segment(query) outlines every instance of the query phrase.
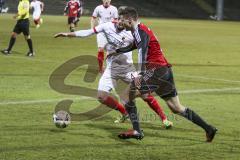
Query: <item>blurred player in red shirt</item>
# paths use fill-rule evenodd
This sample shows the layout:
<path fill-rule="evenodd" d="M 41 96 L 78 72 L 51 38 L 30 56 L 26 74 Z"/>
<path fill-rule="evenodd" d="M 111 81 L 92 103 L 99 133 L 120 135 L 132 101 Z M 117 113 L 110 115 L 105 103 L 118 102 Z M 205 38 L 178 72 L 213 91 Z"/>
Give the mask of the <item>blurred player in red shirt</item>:
<path fill-rule="evenodd" d="M 75 31 L 75 27 L 76 27 L 78 20 L 79 22 L 78 17 L 80 12 L 81 14 L 81 3 L 79 1 L 75 0 L 70 0 L 67 4 L 64 10 L 64 15 L 67 15 L 68 17 L 68 23 L 70 31 L 73 32 Z"/>

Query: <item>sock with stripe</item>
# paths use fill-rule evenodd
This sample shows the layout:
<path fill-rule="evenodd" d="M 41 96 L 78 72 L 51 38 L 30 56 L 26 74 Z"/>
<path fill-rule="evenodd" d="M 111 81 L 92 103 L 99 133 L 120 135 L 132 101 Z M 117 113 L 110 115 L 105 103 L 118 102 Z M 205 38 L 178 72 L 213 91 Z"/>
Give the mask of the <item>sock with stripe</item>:
<path fill-rule="evenodd" d="M 103 71 L 104 55 L 104 52 L 103 51 L 99 51 L 98 54 L 98 60 L 99 68 L 99 72 L 102 73 Z"/>
<path fill-rule="evenodd" d="M 180 114 L 180 115 L 184 117 L 190 121 L 191 121 L 195 124 L 199 126 L 205 130 L 206 131 L 210 130 L 208 129 L 211 128 L 210 125 L 209 125 L 196 113 L 190 109 L 188 108 L 186 108 L 184 112 Z"/>
<path fill-rule="evenodd" d="M 29 49 L 30 52 L 33 53 L 33 49 L 32 40 L 31 39 L 27 39 L 27 41 Z"/>
<path fill-rule="evenodd" d="M 152 95 L 148 95 L 148 97 L 143 100 L 146 102 L 147 102 L 149 106 L 150 106 L 153 111 L 157 113 L 161 119 L 163 121 L 167 119 L 167 118 L 162 108 L 157 101 Z"/>
<path fill-rule="evenodd" d="M 138 131 L 138 133 L 142 133 L 141 132 L 139 121 L 137 110 L 137 109 L 134 102 L 129 102 L 125 104 L 125 107 L 129 115 L 132 125 L 134 130 Z"/>
<path fill-rule="evenodd" d="M 121 112 L 121 114 L 126 115 L 127 113 L 127 112 L 123 105 L 121 104 L 116 100 L 109 96 L 108 96 L 105 101 L 101 102 L 104 104 L 113 109 L 117 110 Z"/>

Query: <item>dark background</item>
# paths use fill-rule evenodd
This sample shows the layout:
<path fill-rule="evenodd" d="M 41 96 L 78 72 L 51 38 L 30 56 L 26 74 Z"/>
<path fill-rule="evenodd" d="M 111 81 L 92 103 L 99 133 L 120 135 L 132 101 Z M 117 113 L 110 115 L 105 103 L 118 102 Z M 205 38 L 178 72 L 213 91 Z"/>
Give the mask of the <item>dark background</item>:
<path fill-rule="evenodd" d="M 200 19 L 209 19 L 210 15 L 215 15 L 216 0 L 112 0 L 112 4 L 118 7 L 122 5 L 132 6 L 136 8 L 139 12 L 141 16 L 153 17 L 166 18 L 177 18 Z M 224 5 L 224 20 L 240 20 L 240 0 L 225 0 Z M 45 14 L 56 14 L 60 15 L 63 14 L 63 10 L 66 2 L 66 0 L 42 0 L 46 6 Z M 84 4 L 84 14 L 90 16 L 94 8 L 103 2 L 100 0 L 83 0 Z M 6 0 L 6 5 L 10 8 L 9 12 L 16 12 L 18 0 Z"/>

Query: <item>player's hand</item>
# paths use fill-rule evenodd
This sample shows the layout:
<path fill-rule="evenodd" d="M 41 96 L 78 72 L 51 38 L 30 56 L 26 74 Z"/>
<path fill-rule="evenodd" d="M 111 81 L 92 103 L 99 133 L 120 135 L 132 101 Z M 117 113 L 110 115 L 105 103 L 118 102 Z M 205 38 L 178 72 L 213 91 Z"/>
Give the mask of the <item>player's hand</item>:
<path fill-rule="evenodd" d="M 107 58 L 110 58 L 112 55 L 113 57 L 116 52 L 116 47 L 112 45 L 108 44 L 105 46 L 105 50 L 107 50 Z"/>
<path fill-rule="evenodd" d="M 142 76 L 139 76 L 134 78 L 134 83 L 136 88 L 141 88 L 141 86 Z"/>
<path fill-rule="evenodd" d="M 54 35 L 54 38 L 63 37 L 67 37 L 69 35 L 66 33 L 58 33 Z"/>
<path fill-rule="evenodd" d="M 106 57 L 106 59 L 110 58 L 116 54 L 116 51 L 112 50 L 113 51 L 108 51 Z"/>

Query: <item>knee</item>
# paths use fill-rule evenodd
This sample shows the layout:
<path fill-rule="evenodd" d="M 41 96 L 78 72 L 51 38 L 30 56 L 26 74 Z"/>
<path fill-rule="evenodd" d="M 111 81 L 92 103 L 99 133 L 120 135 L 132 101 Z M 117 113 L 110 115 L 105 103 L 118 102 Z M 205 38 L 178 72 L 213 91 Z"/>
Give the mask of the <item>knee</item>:
<path fill-rule="evenodd" d="M 141 98 L 146 102 L 152 102 L 154 99 L 154 97 L 150 95 L 146 94 L 142 95 L 141 94 Z"/>
<path fill-rule="evenodd" d="M 106 100 L 108 96 L 107 94 L 100 92 L 99 92 L 97 96 L 98 97 L 98 101 L 101 103 L 104 103 Z"/>
<path fill-rule="evenodd" d="M 178 109 L 171 109 L 171 111 L 175 114 L 179 114 L 180 113 Z"/>
<path fill-rule="evenodd" d="M 98 48 L 98 52 L 104 52 L 104 48 L 100 47 Z"/>
<path fill-rule="evenodd" d="M 184 112 L 185 108 L 185 106 L 184 108 L 181 104 L 177 105 L 173 104 L 168 104 L 169 107 L 174 114 L 179 114 Z"/>
<path fill-rule="evenodd" d="M 12 38 L 16 38 L 17 37 L 17 33 L 13 32 L 11 36 Z"/>
<path fill-rule="evenodd" d="M 26 35 L 25 38 L 25 40 L 31 39 L 31 36 L 30 35 Z"/>

